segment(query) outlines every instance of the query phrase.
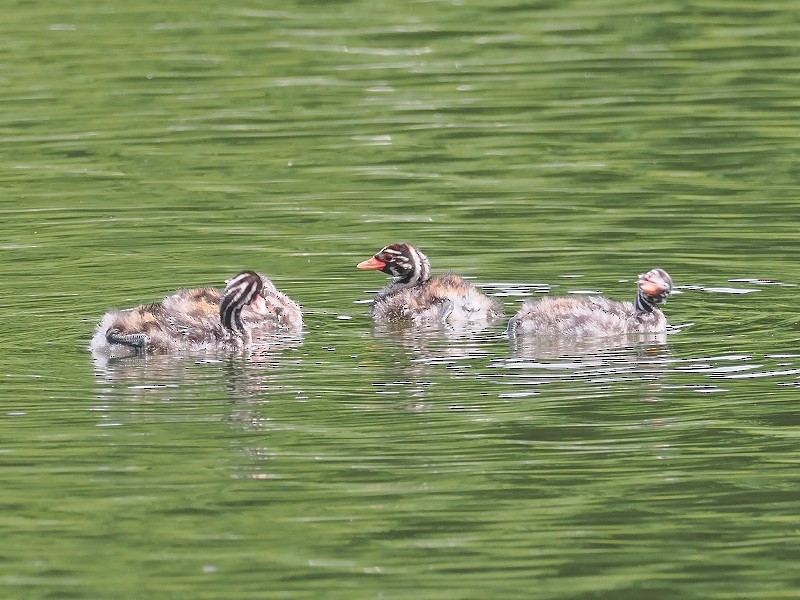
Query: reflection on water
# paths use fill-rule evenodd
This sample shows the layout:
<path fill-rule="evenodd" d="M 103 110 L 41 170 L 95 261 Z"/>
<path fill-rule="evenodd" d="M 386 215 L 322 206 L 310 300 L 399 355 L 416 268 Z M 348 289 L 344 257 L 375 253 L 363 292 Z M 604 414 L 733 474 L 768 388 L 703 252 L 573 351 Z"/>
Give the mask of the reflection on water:
<path fill-rule="evenodd" d="M 435 364 L 441 360 L 450 357 L 477 355 L 485 356 L 486 350 L 479 350 L 481 340 L 499 337 L 498 326 L 492 326 L 486 323 L 459 322 L 455 324 L 434 324 L 426 326 L 416 326 L 405 324 L 373 325 L 372 330 L 373 339 L 384 346 L 400 349 L 416 363 Z"/>
<path fill-rule="evenodd" d="M 233 349 L 185 350 L 171 356 L 175 358 L 194 358 L 199 360 L 216 358 L 220 360 L 224 358 L 246 360 L 257 364 L 271 361 L 284 350 L 299 347 L 303 341 L 303 332 L 282 331 L 277 333 L 267 332 L 260 332 L 249 345 Z M 100 351 L 92 351 L 91 355 L 95 370 L 105 376 L 133 374 L 139 369 L 152 372 L 152 366 L 147 363 L 151 355 L 144 356 L 136 354 L 134 349 L 126 356 L 112 356 L 101 347 Z M 161 369 L 171 362 L 162 363 L 157 360 L 151 361 Z"/>
<path fill-rule="evenodd" d="M 301 334 L 283 333 L 279 335 L 262 336 L 248 348 L 211 352 L 188 352 L 178 355 L 153 355 L 122 358 L 109 358 L 103 354 L 93 354 L 95 372 L 99 386 L 98 397 L 110 399 L 119 396 L 129 400 L 143 400 L 154 395 L 153 391 L 184 388 L 180 395 L 191 399 L 194 387 L 206 385 L 211 381 L 222 384 L 227 393 L 233 398 L 247 400 L 267 393 L 274 387 L 270 382 L 270 377 L 286 368 L 294 360 L 284 351 L 301 348 L 303 338 Z"/>
<path fill-rule="evenodd" d="M 549 338 L 516 337 L 511 339 L 512 357 L 506 360 L 495 360 L 491 366 L 500 373 L 498 384 L 511 387 L 512 391 L 501 393 L 502 398 L 524 398 L 548 394 L 548 386 L 556 385 L 560 390 L 566 385 L 577 398 L 585 394 L 593 397 L 632 393 L 627 385 L 632 382 L 641 386 L 638 392 L 641 401 L 655 401 L 672 366 L 665 333 L 659 334 L 641 334 L 592 340 L 576 340 Z"/>
<path fill-rule="evenodd" d="M 632 357 L 645 352 L 650 346 L 667 345 L 667 332 L 642 333 L 596 338 L 585 338 L 577 339 L 567 336 L 545 336 L 513 335 L 508 339 L 513 355 L 521 358 L 533 359 L 538 358 L 552 358 L 568 356 L 586 356 L 616 349 L 629 349 Z"/>

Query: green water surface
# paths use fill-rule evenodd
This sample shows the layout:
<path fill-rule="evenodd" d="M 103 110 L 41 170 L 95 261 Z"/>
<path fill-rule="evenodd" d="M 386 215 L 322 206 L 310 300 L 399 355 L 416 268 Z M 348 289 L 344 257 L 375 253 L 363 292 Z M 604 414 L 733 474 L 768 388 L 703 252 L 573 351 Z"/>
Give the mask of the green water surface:
<path fill-rule="evenodd" d="M 130 2 L 10 2 L 0 14 L 0 186 L 0 266 L 4 291 L 0 307 L 0 598 L 328 598 L 789 599 L 800 595 L 800 361 L 797 307 L 800 249 L 800 5 L 795 1 L 550 1 Z M 510 315 L 527 297 L 592 291 L 631 300 L 636 275 L 655 265 L 669 270 L 678 288 L 665 309 L 673 328 L 665 344 L 541 348 L 509 346 L 502 323 L 479 332 L 374 331 L 364 302 L 387 281 L 382 275 L 353 268 L 390 241 L 415 241 L 430 256 L 434 270 L 460 272 L 503 301 Z M 303 343 L 256 356 L 171 356 L 100 363 L 85 350 L 103 311 L 158 300 L 178 287 L 216 285 L 245 267 L 262 271 L 306 309 Z"/>

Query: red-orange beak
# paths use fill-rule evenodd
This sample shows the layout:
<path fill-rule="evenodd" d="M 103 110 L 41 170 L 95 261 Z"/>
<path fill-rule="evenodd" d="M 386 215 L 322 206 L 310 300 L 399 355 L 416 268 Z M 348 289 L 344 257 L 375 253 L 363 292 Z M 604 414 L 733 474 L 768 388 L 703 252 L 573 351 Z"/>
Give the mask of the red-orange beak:
<path fill-rule="evenodd" d="M 382 270 L 386 265 L 386 263 L 380 260 L 375 257 L 373 257 L 360 263 L 355 266 L 359 269 L 366 270 Z"/>

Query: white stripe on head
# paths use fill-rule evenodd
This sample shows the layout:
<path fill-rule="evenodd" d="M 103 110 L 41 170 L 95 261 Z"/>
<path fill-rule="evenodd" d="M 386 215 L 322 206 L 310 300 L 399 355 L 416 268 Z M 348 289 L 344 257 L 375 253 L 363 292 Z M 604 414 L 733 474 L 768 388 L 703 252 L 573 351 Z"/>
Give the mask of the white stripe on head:
<path fill-rule="evenodd" d="M 263 284 L 261 277 L 253 271 L 244 271 L 228 281 L 220 305 L 220 319 L 225 328 L 235 331 L 244 331 L 244 323 L 240 315 L 243 307 L 251 303 L 262 292 Z"/>
<path fill-rule="evenodd" d="M 394 277 L 396 283 L 402 283 L 412 285 L 422 283 L 430 278 L 430 264 L 426 256 L 415 246 L 405 243 L 398 243 L 387 246 L 374 256 L 387 264 L 383 270 Z"/>

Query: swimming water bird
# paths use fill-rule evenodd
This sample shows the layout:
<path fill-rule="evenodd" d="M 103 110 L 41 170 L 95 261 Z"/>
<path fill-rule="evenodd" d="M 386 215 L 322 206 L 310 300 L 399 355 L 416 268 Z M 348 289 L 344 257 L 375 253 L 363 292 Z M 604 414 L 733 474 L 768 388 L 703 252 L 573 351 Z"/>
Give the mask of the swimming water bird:
<path fill-rule="evenodd" d="M 458 275 L 448 274 L 431 277 L 429 260 L 417 247 L 407 243 L 395 243 L 385 247 L 371 258 L 358 264 L 357 269 L 382 271 L 392 276 L 394 280 L 376 295 L 370 312 L 376 323 L 411 322 L 417 325 L 441 323 L 465 323 L 486 322 L 502 316 L 503 310 L 500 303 L 484 295 L 474 286 Z"/>
<path fill-rule="evenodd" d="M 657 333 L 666 331 L 667 320 L 657 305 L 663 303 L 672 290 L 672 281 L 667 272 L 659 268 L 655 268 L 639 276 L 637 297 L 634 302 L 609 300 L 603 297 L 546 297 L 525 302 L 519 311 L 510 321 L 506 331 L 511 338 L 517 335 L 560 336 L 571 336 L 575 338 L 597 338 L 632 333 Z"/>
<path fill-rule="evenodd" d="M 126 310 L 111 309 L 104 316 L 96 328 L 89 348 L 92 352 L 114 357 L 141 354 L 161 354 L 187 350 L 220 349 L 236 349 L 249 346 L 257 335 L 285 331 L 299 331 L 303 326 L 301 306 L 276 289 L 268 278 L 252 271 L 244 271 L 228 281 L 223 293 L 212 287 L 181 289 L 157 303 L 142 305 Z"/>

